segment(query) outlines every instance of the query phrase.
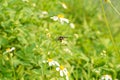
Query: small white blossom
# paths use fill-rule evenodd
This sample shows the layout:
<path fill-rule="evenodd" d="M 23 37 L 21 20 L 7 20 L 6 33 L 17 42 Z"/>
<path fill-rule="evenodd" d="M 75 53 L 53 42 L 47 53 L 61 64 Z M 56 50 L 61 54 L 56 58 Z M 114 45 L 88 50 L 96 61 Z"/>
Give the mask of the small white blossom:
<path fill-rule="evenodd" d="M 103 75 L 100 80 L 112 80 L 112 77 L 109 75 Z"/>
<path fill-rule="evenodd" d="M 57 16 L 50 17 L 51 19 L 55 21 L 59 21 L 61 24 L 68 23 L 69 23 L 69 20 L 65 18 L 64 17 L 64 16 L 60 14 Z"/>
<path fill-rule="evenodd" d="M 69 80 L 68 73 L 67 69 L 62 66 L 60 66 L 55 69 L 60 72 L 60 76 L 62 77 L 65 76 L 66 78 L 66 80 Z"/>
<path fill-rule="evenodd" d="M 72 23 L 70 23 L 70 26 L 73 30 L 75 27 L 76 26 Z"/>
<path fill-rule="evenodd" d="M 6 50 L 7 54 L 9 52 L 11 52 L 15 50 L 15 47 L 11 47 L 13 48 L 7 48 Z"/>
<path fill-rule="evenodd" d="M 47 61 L 43 61 L 43 63 L 47 63 L 46 62 L 50 65 L 48 66 L 56 66 L 54 65 L 59 66 L 59 63 L 58 62 L 53 60 L 54 59 L 48 59 Z"/>

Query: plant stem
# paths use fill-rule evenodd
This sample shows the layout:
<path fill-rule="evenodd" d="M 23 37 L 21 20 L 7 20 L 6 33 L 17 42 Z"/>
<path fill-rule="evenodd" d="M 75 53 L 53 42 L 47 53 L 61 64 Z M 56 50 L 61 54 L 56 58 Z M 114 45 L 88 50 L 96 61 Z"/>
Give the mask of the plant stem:
<path fill-rule="evenodd" d="M 100 0 L 102 9 L 103 15 L 105 20 L 106 26 L 110 35 L 110 38 L 113 44 L 114 49 L 116 52 L 116 54 L 119 53 L 119 52 L 117 48 L 116 44 L 113 38 L 112 33 L 110 29 L 110 28 L 106 15 L 103 4 L 102 5 L 102 0 Z M 116 10 L 115 7 L 114 9 Z"/>
<path fill-rule="evenodd" d="M 111 7 L 115 10 L 115 11 L 120 17 L 120 12 L 115 8 L 111 2 L 110 0 L 110 3 L 109 3 Z"/>

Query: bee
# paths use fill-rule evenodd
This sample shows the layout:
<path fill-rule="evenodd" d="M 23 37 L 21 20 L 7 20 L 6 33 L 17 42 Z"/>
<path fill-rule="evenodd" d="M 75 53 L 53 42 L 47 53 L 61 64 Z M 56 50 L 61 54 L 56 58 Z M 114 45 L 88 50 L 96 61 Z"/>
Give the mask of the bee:
<path fill-rule="evenodd" d="M 61 42 L 66 38 L 68 37 L 60 36 L 56 39 Z"/>

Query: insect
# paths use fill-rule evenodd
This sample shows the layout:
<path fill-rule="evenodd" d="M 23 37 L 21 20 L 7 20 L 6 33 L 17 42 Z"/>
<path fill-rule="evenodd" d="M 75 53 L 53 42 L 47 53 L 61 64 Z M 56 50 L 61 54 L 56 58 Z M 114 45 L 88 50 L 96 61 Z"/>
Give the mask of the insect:
<path fill-rule="evenodd" d="M 60 36 L 56 39 L 61 42 L 66 38 L 68 37 Z"/>

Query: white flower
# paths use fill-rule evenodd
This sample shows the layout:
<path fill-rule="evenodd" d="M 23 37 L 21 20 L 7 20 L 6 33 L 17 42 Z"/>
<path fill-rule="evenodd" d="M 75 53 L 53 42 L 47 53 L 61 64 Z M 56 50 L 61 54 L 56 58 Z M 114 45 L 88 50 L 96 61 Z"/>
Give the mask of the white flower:
<path fill-rule="evenodd" d="M 70 26 L 73 30 L 75 27 L 76 26 L 72 23 L 70 23 Z"/>
<path fill-rule="evenodd" d="M 50 17 L 52 20 L 57 21 L 58 21 L 62 24 L 66 23 L 64 22 L 69 23 L 69 20 L 65 18 L 64 17 L 64 16 L 60 14 L 57 16 Z"/>
<path fill-rule="evenodd" d="M 68 76 L 68 72 L 67 69 L 62 66 L 60 66 L 55 69 L 60 72 L 60 76 L 63 76 L 61 77 L 66 76 L 67 77 Z"/>
<path fill-rule="evenodd" d="M 13 48 L 7 48 L 6 50 L 7 54 L 9 52 L 11 52 L 15 50 L 15 47 L 11 47 Z"/>
<path fill-rule="evenodd" d="M 112 80 L 112 77 L 109 75 L 103 75 L 100 80 Z"/>
<path fill-rule="evenodd" d="M 53 19 L 55 21 L 57 21 L 59 18 L 57 16 L 54 16 L 50 18 Z"/>
<path fill-rule="evenodd" d="M 43 61 L 43 63 L 44 63 L 48 62 L 49 66 L 56 66 L 54 65 L 59 66 L 59 63 L 58 62 L 53 60 L 54 59 L 48 59 L 47 61 Z"/>

